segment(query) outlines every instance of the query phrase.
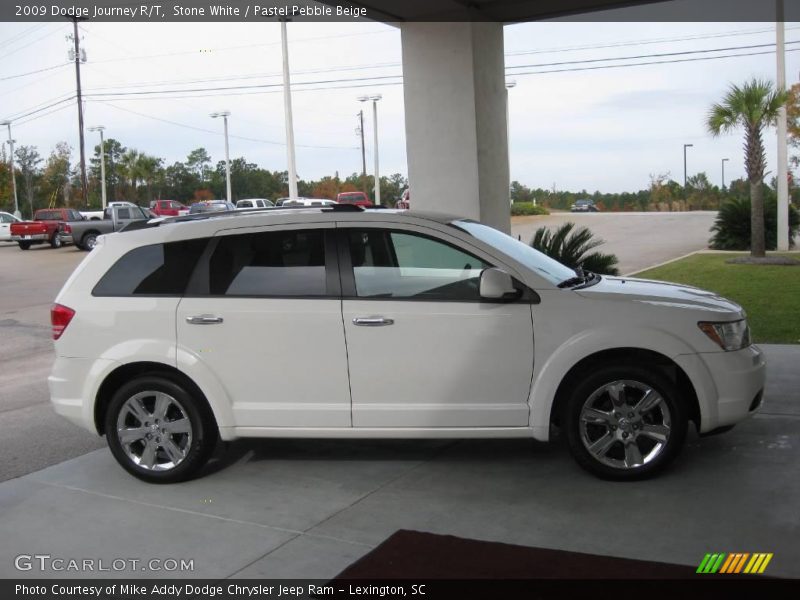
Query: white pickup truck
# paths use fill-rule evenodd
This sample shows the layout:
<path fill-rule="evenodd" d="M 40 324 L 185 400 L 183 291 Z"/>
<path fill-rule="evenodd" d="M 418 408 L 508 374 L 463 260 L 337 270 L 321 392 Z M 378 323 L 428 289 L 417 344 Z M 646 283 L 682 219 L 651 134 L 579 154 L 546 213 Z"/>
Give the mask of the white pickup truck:
<path fill-rule="evenodd" d="M 78 211 L 83 215 L 85 219 L 90 220 L 102 220 L 105 218 L 103 209 L 96 211 Z M 112 208 L 116 206 L 125 206 L 130 207 L 137 206 L 133 203 L 128 201 L 112 201 L 107 204 L 108 208 Z"/>

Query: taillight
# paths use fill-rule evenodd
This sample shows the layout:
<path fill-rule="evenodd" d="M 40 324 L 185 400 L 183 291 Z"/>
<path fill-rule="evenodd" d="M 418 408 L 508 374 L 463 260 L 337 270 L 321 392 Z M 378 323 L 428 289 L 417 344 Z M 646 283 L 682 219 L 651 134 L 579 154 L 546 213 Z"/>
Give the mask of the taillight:
<path fill-rule="evenodd" d="M 61 231 L 65 233 L 69 234 L 73 233 L 70 225 L 65 223 L 61 223 Z"/>
<path fill-rule="evenodd" d="M 58 304 L 54 304 L 51 310 L 52 338 L 57 341 L 61 336 L 69 324 L 75 313 L 74 309 Z"/>

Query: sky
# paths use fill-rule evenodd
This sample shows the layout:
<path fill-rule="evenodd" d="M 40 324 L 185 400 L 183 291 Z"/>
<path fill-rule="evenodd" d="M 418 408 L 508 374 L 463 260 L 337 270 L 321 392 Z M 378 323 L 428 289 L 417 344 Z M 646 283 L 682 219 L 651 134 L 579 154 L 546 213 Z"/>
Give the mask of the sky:
<path fill-rule="evenodd" d="M 771 44 L 776 37 L 773 23 L 574 23 L 539 22 L 508 25 L 504 28 L 507 78 L 516 82 L 509 95 L 511 178 L 531 187 L 610 192 L 634 191 L 648 187 L 651 175 L 669 173 L 674 180 L 683 181 L 683 144 L 693 144 L 687 155 L 689 175 L 705 171 L 713 183 L 720 184 L 721 158 L 728 158 L 726 180 L 744 176 L 742 137 L 739 133 L 714 139 L 706 133 L 704 121 L 710 105 L 722 97 L 730 84 L 757 77 L 775 80 L 775 54 L 765 47 L 636 59 L 645 62 L 761 52 L 768 54 L 634 67 L 577 70 L 629 61 L 579 62 L 603 59 Z M 270 170 L 286 170 L 286 159 L 279 23 L 101 23 L 85 22 L 79 27 L 88 62 L 82 65 L 86 127 L 104 125 L 106 134 L 126 146 L 164 158 L 167 164 L 184 159 L 192 149 L 205 146 L 215 162 L 224 158 L 222 123 L 208 115 L 215 111 L 230 110 L 230 158 L 242 156 Z M 292 23 L 288 24 L 298 176 L 308 180 L 338 172 L 342 177 L 361 170 L 357 112 L 364 108 L 368 173 L 373 165 L 372 107 L 356 99 L 365 94 L 382 94 L 378 104 L 381 174 L 407 173 L 403 102 L 400 31 L 391 25 L 367 21 L 352 23 Z M 71 23 L 0 23 L 0 120 L 12 118 L 16 144 L 35 145 L 45 157 L 59 140 L 72 145 L 74 162 L 78 160 L 77 108 L 74 100 L 53 104 L 75 94 L 75 67 L 67 61 Z M 800 72 L 800 51 L 786 52 L 787 84 L 797 83 Z M 773 129 L 765 134 L 769 171 L 775 171 L 776 135 Z M 800 23 L 786 23 L 787 50 L 799 48 Z M 98 142 L 97 133 L 86 131 L 87 157 Z M 240 88 L 209 91 L 186 91 L 204 88 Z M 241 89 L 263 83 L 274 87 Z"/>

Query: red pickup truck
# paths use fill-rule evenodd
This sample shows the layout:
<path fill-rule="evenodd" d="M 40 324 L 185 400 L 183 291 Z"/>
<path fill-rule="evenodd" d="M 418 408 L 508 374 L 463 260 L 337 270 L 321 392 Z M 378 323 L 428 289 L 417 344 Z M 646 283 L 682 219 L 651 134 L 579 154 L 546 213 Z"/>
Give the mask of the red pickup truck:
<path fill-rule="evenodd" d="M 65 221 L 83 220 L 84 218 L 77 210 L 66 208 L 57 208 L 55 209 L 40 209 L 35 212 L 33 221 L 24 221 L 12 223 L 10 230 L 11 240 L 17 242 L 22 250 L 27 250 L 34 244 L 48 243 L 54 248 L 60 247 L 62 242 L 58 235 L 59 223 Z"/>
<path fill-rule="evenodd" d="M 172 216 L 178 216 L 182 214 L 188 214 L 188 208 L 180 202 L 172 200 L 155 200 L 150 203 L 150 209 L 157 215 L 161 217 Z"/>
<path fill-rule="evenodd" d="M 336 203 L 353 204 L 367 208 L 373 206 L 373 204 L 364 192 L 342 192 L 337 195 Z"/>

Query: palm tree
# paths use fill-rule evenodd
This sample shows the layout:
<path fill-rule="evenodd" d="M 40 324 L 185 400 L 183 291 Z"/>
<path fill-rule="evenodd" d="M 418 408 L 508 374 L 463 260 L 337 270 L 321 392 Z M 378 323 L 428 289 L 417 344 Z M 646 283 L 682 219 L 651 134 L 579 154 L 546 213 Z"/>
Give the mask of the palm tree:
<path fill-rule="evenodd" d="M 779 109 L 788 101 L 788 94 L 783 90 L 775 90 L 770 82 L 754 79 L 741 86 L 732 85 L 720 103 L 714 103 L 707 116 L 707 127 L 710 134 L 715 137 L 732 131 L 740 127 L 745 130 L 745 163 L 750 187 L 751 207 L 751 257 L 765 257 L 764 202 L 762 185 L 766 168 L 765 152 L 762 135 L 763 128 L 776 124 Z"/>
<path fill-rule="evenodd" d="M 561 225 L 553 232 L 545 226 L 538 229 L 530 242 L 530 246 L 567 266 L 574 268 L 581 267 L 583 270 L 601 274 L 617 275 L 619 270 L 615 267 L 618 261 L 616 255 L 590 251 L 604 243 L 603 239 L 597 239 L 588 228 L 584 227 L 575 228 L 575 223 L 567 222 Z"/>

